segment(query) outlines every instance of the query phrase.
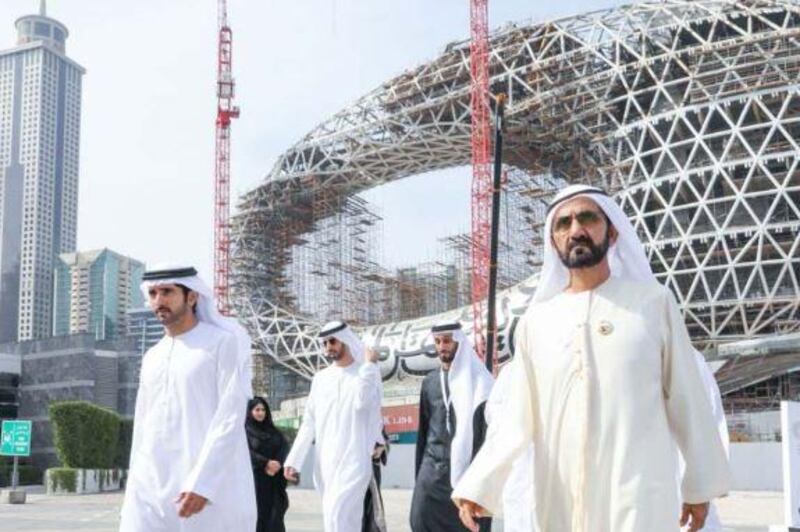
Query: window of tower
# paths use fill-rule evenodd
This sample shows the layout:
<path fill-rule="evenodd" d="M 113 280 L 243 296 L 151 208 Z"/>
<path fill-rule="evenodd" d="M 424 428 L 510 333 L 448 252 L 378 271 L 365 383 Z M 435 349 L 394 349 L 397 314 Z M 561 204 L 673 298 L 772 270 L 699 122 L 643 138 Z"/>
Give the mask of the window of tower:
<path fill-rule="evenodd" d="M 34 27 L 34 31 L 35 35 L 43 37 L 50 37 L 50 25 L 42 22 L 35 22 Z"/>

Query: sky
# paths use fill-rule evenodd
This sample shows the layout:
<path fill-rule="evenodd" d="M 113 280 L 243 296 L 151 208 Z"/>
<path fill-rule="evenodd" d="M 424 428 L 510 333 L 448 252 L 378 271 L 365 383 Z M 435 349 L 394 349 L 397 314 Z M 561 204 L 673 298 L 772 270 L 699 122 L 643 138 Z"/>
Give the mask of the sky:
<path fill-rule="evenodd" d="M 67 55 L 87 69 L 83 84 L 78 241 L 79 251 L 107 247 L 152 265 L 162 262 L 192 263 L 211 281 L 213 254 L 213 190 L 217 4 L 216 0 L 48 0 L 48 15 L 68 26 Z M 228 0 L 230 24 L 234 33 L 234 72 L 242 115 L 232 126 L 232 200 L 259 184 L 282 152 L 328 117 L 400 72 L 440 55 L 447 43 L 469 37 L 468 0 Z M 432 258 L 438 238 L 469 229 L 469 168 L 408 178 L 366 193 L 384 219 L 384 262 L 395 267 Z M 621 4 L 610 0 L 562 0 L 558 2 L 490 0 L 490 27 L 513 21 L 541 21 Z M 0 50 L 15 45 L 14 20 L 38 10 L 38 0 L 1 0 L 0 5 Z"/>

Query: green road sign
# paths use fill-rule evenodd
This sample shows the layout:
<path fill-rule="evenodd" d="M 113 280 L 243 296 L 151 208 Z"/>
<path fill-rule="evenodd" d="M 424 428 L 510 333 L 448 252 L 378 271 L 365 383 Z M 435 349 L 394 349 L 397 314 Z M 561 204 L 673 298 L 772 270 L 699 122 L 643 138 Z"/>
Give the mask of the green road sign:
<path fill-rule="evenodd" d="M 31 442 L 31 421 L 27 420 L 2 420 L 2 434 L 0 437 L 0 455 L 11 456 L 30 456 Z"/>

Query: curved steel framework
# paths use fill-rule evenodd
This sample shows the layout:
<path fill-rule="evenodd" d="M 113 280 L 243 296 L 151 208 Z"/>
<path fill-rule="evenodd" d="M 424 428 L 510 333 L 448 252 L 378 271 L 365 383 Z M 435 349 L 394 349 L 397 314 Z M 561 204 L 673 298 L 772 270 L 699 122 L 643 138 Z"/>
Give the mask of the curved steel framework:
<path fill-rule="evenodd" d="M 800 84 L 800 6 L 791 1 L 664 1 L 595 12 L 541 24 L 507 26 L 491 34 L 490 91 L 508 93 L 506 163 L 533 173 L 557 172 L 571 181 L 593 183 L 611 190 L 637 227 L 659 279 L 674 290 L 694 338 L 706 344 L 795 329 L 800 321 L 800 172 Z M 432 170 L 470 163 L 469 42 L 450 44 L 440 57 L 392 79 L 327 120 L 282 155 L 261 186 L 243 196 L 234 223 L 234 292 L 239 314 L 249 323 L 266 355 L 307 376 L 315 370 L 315 325 L 276 304 L 274 281 L 286 259 L 285 251 L 271 239 L 271 229 L 289 223 L 300 236 L 314 221 L 298 222 L 292 212 L 320 190 L 346 197 L 382 183 Z M 400 351 L 420 348 L 422 340 L 405 342 Z"/>

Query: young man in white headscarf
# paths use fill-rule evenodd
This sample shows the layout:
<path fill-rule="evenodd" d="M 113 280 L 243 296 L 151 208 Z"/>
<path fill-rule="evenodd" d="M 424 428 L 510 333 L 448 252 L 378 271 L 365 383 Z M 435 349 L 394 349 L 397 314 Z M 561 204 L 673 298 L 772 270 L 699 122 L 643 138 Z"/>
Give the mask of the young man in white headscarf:
<path fill-rule="evenodd" d="M 458 512 L 451 500 L 452 490 L 482 443 L 485 435 L 484 409 L 494 380 L 477 355 L 458 322 L 435 325 L 431 331 L 441 364 L 440 369 L 429 373 L 422 382 L 419 406 L 419 425 L 416 449 L 416 478 L 409 521 L 413 532 L 462 532 L 466 528 L 459 522 Z"/>
<path fill-rule="evenodd" d="M 534 513 L 537 529 L 580 532 L 678 531 L 679 522 L 694 531 L 702 529 L 710 501 L 726 494 L 729 488 L 728 465 L 696 363 L 694 350 L 673 295 L 655 280 L 635 231 L 621 209 L 601 189 L 577 184 L 560 192 L 550 207 L 545 226 L 545 255 L 541 279 L 532 304 L 518 325 L 515 354 L 512 364 L 511 400 L 499 420 L 498 430 L 486 443 L 452 494 L 464 523 L 474 530 L 474 516 L 497 511 L 502 488 L 513 461 L 533 443 L 534 451 Z M 679 500 L 676 443 L 687 464 Z"/>
<path fill-rule="evenodd" d="M 314 483 L 321 496 L 325 532 L 353 532 L 361 529 L 365 495 L 372 477 L 372 456 L 376 443 L 383 441 L 381 412 L 382 386 L 377 354 L 365 348 L 364 344 L 345 322 L 331 322 L 323 327 L 320 333 L 325 355 L 331 364 L 313 377 L 301 425 L 284 466 L 284 476 L 291 482 L 299 482 L 299 472 L 312 445 L 315 449 Z"/>
<path fill-rule="evenodd" d="M 164 326 L 165 336 L 143 356 L 136 402 L 129 472 L 121 515 L 120 532 L 218 532 L 222 530 L 255 530 L 257 516 L 253 480 L 244 425 L 247 403 L 251 393 L 250 337 L 235 320 L 221 316 L 216 310 L 211 291 L 191 267 L 158 268 L 145 273 L 141 288 L 153 311 Z"/>

